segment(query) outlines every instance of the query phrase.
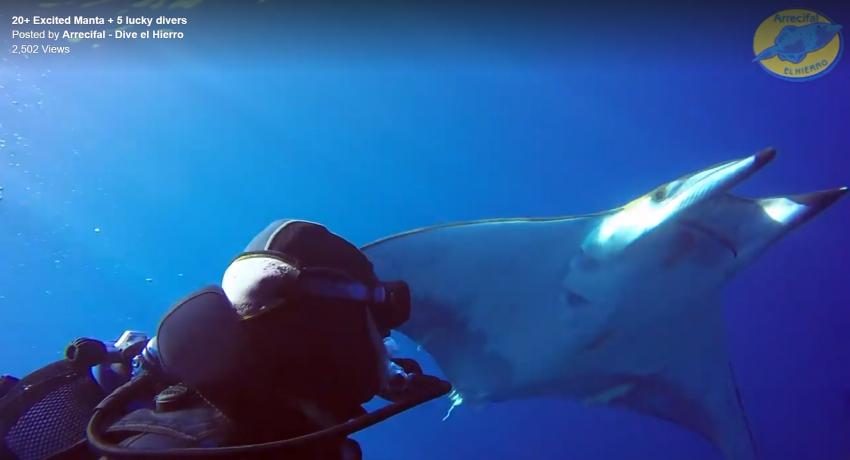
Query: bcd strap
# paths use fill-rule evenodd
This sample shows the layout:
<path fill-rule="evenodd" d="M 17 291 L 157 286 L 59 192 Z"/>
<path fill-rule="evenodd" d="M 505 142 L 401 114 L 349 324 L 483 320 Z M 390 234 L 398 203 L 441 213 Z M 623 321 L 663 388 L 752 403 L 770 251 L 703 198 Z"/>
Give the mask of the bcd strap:
<path fill-rule="evenodd" d="M 93 378 L 89 367 L 77 365 L 68 360 L 61 360 L 48 365 L 17 381 L 0 400 L 0 459 L 37 460 L 47 458 L 72 447 L 85 438 L 85 429 L 94 408 L 106 395 Z"/>

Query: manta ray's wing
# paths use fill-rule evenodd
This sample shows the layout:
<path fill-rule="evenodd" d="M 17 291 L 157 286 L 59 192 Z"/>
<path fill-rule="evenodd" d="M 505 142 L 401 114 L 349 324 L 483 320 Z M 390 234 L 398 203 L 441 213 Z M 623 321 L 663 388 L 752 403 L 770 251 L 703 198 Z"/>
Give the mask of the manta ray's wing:
<path fill-rule="evenodd" d="M 666 342 L 677 353 L 666 355 L 669 366 L 649 381 L 641 382 L 632 393 L 615 399 L 611 403 L 669 419 L 702 434 L 719 446 L 730 459 L 751 458 L 754 454 L 755 444 L 726 351 L 722 310 L 717 296 L 691 297 L 689 309 L 679 311 L 688 319 L 670 320 L 684 329 L 672 329 L 658 339 Z M 846 187 L 799 195 L 751 199 L 722 194 L 687 210 L 664 231 L 670 234 L 689 234 L 685 248 L 667 244 L 672 252 L 691 251 L 690 258 L 679 254 L 672 258 L 665 256 L 666 273 L 680 272 L 696 274 L 695 270 L 668 266 L 672 259 L 681 264 L 698 263 L 711 273 L 717 273 L 722 281 L 727 279 L 750 262 L 774 242 L 814 217 L 846 194 Z M 654 393 L 640 390 L 640 385 L 661 385 Z M 693 278 L 685 289 L 698 289 Z M 680 238 L 666 238 L 666 241 L 684 241 Z M 635 318 L 620 322 L 634 322 Z"/>
<path fill-rule="evenodd" d="M 678 314 L 639 323 L 633 319 L 614 319 L 612 324 L 623 324 L 624 338 L 615 337 L 600 353 L 588 353 L 582 358 L 598 365 L 598 374 L 611 378 L 606 366 L 625 373 L 616 375 L 610 391 L 585 401 L 624 408 L 670 421 L 701 435 L 723 452 L 726 458 L 736 460 L 756 458 L 756 443 L 743 405 L 726 346 L 725 327 L 719 295 L 687 298 L 689 308 L 680 310 Z M 610 364 L 618 355 L 627 361 L 615 367 Z"/>
<path fill-rule="evenodd" d="M 617 406 L 672 421 L 705 436 L 735 460 L 752 458 L 752 445 L 727 358 L 719 296 L 693 297 L 678 289 L 636 294 L 631 303 L 629 292 L 634 292 L 633 269 L 628 262 L 604 266 L 582 255 L 582 241 L 606 214 L 586 217 L 544 220 L 498 220 L 431 228 L 387 238 L 364 248 L 381 279 L 405 279 L 411 286 L 413 306 L 411 320 L 400 329 L 428 351 L 466 401 L 481 402 L 542 396 L 560 396 L 598 404 Z M 690 308 L 670 309 L 671 305 L 684 303 Z"/>
<path fill-rule="evenodd" d="M 680 220 L 680 224 L 706 236 L 730 250 L 735 257 L 734 263 L 726 264 L 727 277 L 745 266 L 774 242 L 820 213 L 846 194 L 847 187 L 804 194 L 755 199 L 738 197 L 730 194 L 720 195 L 694 209 L 687 210 Z"/>

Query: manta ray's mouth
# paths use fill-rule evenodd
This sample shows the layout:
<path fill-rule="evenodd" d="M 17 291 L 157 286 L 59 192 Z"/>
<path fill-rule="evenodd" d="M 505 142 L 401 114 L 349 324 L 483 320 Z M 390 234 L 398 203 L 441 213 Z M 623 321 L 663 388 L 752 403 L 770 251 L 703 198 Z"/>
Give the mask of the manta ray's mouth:
<path fill-rule="evenodd" d="M 690 220 L 684 220 L 680 224 L 688 229 L 700 234 L 716 242 L 729 250 L 733 257 L 738 258 L 738 249 L 732 240 L 724 235 L 696 221 Z"/>

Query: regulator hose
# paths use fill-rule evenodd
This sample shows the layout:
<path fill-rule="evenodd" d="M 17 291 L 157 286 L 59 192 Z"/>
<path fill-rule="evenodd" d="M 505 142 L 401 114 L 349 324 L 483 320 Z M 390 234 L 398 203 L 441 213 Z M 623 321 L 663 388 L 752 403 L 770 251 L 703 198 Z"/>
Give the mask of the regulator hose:
<path fill-rule="evenodd" d="M 131 449 L 112 443 L 106 439 L 103 425 L 108 416 L 120 409 L 143 391 L 150 389 L 156 380 L 149 372 L 142 372 L 137 377 L 121 386 L 103 400 L 96 408 L 88 424 L 86 433 L 89 444 L 96 452 L 111 458 L 162 458 L 216 456 L 228 456 L 244 454 L 252 454 L 296 447 L 327 440 L 342 438 L 369 427 L 407 410 L 446 394 L 452 389 L 450 384 L 434 377 L 417 375 L 412 378 L 433 380 L 426 385 L 420 386 L 421 390 L 409 397 L 403 397 L 379 409 L 327 428 L 292 438 L 262 443 L 221 447 L 156 449 Z"/>

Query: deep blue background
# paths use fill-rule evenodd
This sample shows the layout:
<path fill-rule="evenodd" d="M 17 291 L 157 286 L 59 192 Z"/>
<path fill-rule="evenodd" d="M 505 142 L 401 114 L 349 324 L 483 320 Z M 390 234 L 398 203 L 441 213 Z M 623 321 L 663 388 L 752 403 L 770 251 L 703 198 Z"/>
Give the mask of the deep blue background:
<path fill-rule="evenodd" d="M 828 76 L 800 84 L 771 77 L 752 61 L 752 33 L 765 16 L 792 5 L 777 2 L 757 6 L 591 6 L 569 9 L 518 7 L 395 8 L 322 6 L 309 9 L 247 4 L 238 9 L 207 3 L 187 12 L 164 10 L 147 14 L 185 14 L 192 23 L 183 42 L 75 45 L 73 55 L 24 58 L 4 53 L 0 69 L 0 183 L 4 188 L 0 209 L 0 371 L 20 375 L 57 358 L 70 338 L 87 335 L 109 339 L 130 328 L 152 331 L 168 304 L 203 284 L 217 282 L 226 263 L 269 221 L 286 216 L 318 221 L 359 244 L 405 229 L 443 222 L 491 217 L 579 214 L 613 207 L 681 174 L 773 145 L 781 157 L 738 190 L 752 196 L 803 192 L 850 184 L 850 64 L 846 56 Z M 850 203 L 842 202 L 775 246 L 729 285 L 725 296 L 730 351 L 759 448 L 764 459 L 850 459 L 850 283 L 848 279 Z M 717 459 L 720 454 L 695 435 L 660 420 L 563 401 L 539 400 L 460 409 L 446 422 L 440 421 L 448 402 L 436 402 L 361 434 L 368 458 L 532 458 Z M 817 2 L 808 5 L 849 26 L 849 7 Z M 2 36 L 8 38 L 8 16 L 31 10 L 1 6 Z"/>

